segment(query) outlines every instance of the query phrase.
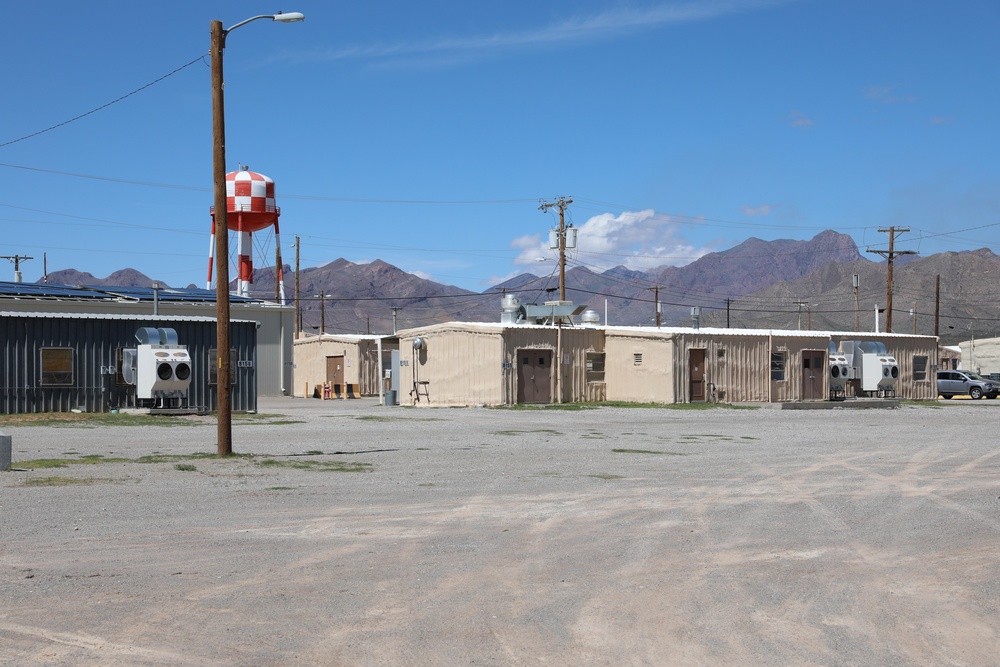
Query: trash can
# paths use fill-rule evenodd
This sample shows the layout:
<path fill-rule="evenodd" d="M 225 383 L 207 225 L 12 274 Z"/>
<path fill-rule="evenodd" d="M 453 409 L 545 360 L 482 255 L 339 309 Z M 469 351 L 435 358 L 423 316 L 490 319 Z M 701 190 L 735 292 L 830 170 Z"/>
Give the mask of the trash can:
<path fill-rule="evenodd" d="M 384 405 L 389 406 L 397 406 L 397 394 L 396 390 L 388 390 L 384 392 Z"/>

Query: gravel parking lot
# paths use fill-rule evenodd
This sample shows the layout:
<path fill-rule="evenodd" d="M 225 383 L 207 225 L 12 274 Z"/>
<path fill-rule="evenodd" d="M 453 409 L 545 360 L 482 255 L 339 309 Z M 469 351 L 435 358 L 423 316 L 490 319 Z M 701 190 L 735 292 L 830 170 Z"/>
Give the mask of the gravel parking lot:
<path fill-rule="evenodd" d="M 268 399 L 255 419 L 236 421 L 233 440 L 238 456 L 222 460 L 189 456 L 216 451 L 213 418 L 188 418 L 185 426 L 8 426 L 15 462 L 63 458 L 105 462 L 0 472 L 0 665 L 994 665 L 1000 663 L 1000 448 L 994 438 L 1000 401 L 955 401 L 887 410 L 661 409 L 517 410 L 381 407 L 371 400 Z"/>

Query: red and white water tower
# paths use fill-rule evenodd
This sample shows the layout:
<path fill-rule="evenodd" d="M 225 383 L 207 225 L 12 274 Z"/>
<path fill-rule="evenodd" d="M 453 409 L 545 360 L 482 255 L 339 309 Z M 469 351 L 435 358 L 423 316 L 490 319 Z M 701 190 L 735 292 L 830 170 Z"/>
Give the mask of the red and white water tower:
<path fill-rule="evenodd" d="M 273 226 L 275 279 L 277 289 L 276 300 L 282 304 L 286 303 L 280 247 L 279 226 L 280 209 L 276 206 L 274 182 L 267 176 L 251 171 L 246 166 L 237 171 L 226 174 L 227 217 L 228 229 L 237 236 L 235 274 L 237 278 L 237 295 L 251 297 L 250 287 L 254 280 L 254 244 L 253 233 L 267 231 Z M 207 289 L 212 289 L 214 258 L 216 246 L 216 224 L 214 207 L 210 207 L 212 221 L 209 254 Z M 267 260 L 264 256 L 265 246 L 258 255 L 266 266 Z"/>

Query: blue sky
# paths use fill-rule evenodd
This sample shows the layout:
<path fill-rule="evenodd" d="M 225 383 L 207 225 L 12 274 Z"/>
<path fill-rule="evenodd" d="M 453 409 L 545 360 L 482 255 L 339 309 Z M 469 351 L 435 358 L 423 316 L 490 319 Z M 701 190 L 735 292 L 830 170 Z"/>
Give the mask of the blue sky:
<path fill-rule="evenodd" d="M 332 2 L 309 0 L 277 5 L 256 0 L 86 3 L 39 0 L 0 25 L 0 183 L 1 254 L 33 256 L 21 266 L 26 281 L 41 278 L 45 252 L 49 272 L 72 267 L 102 277 L 127 266 L 173 285 L 205 284 L 210 231 L 211 173 L 210 20 L 219 19 L 227 27 L 256 14 L 302 11 L 307 20 L 291 25 L 258 20 L 230 34 L 225 55 L 228 169 L 246 164 L 276 181 L 285 263 L 294 262 L 293 239 L 300 236 L 302 267 L 320 266 L 340 257 L 359 263 L 379 258 L 424 277 L 478 291 L 519 272 L 548 273 L 547 231 L 557 218 L 538 209 L 539 201 L 573 196 L 568 218 L 581 232 L 570 263 L 600 270 L 621 264 L 637 269 L 684 263 L 752 237 L 806 239 L 827 228 L 851 234 L 864 249 L 886 247 L 882 226 L 909 226 L 896 245 L 925 254 L 1000 246 L 1000 87 L 996 83 L 1000 5 L 996 0 L 804 0 L 464 2 Z M 178 71 L 110 106 L 44 132 Z M 0 279 L 11 280 L 14 267 L 0 265 Z"/>

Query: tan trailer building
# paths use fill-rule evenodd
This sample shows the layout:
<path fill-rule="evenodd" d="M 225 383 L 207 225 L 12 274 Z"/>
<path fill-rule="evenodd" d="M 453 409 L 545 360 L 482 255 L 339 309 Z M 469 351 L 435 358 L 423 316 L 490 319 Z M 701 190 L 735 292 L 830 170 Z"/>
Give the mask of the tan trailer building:
<path fill-rule="evenodd" d="M 341 398 L 380 395 L 381 368 L 389 368 L 389 363 L 385 360 L 392 350 L 398 348 L 395 337 L 375 335 L 324 334 L 320 335 L 306 335 L 294 341 L 294 376 L 295 396 L 323 398 L 325 384 L 329 398 Z M 383 363 L 379 363 L 380 349 L 383 356 Z"/>
<path fill-rule="evenodd" d="M 898 366 L 898 376 L 894 376 L 894 396 L 920 400 L 937 398 L 936 385 L 932 372 L 938 362 L 936 337 L 856 332 L 830 332 L 774 330 L 606 327 L 605 332 L 607 400 L 676 403 L 707 401 L 734 402 L 786 402 L 830 400 L 833 388 L 838 385 L 830 375 L 830 354 L 849 341 L 882 343 Z M 839 383 L 848 385 L 839 398 L 859 395 L 858 383 Z"/>
<path fill-rule="evenodd" d="M 400 355 L 400 403 L 416 405 L 508 405 L 518 403 L 555 403 L 604 400 L 603 363 L 604 334 L 600 329 L 549 325 L 452 322 L 398 332 Z"/>
<path fill-rule="evenodd" d="M 864 332 L 582 326 L 545 324 L 452 322 L 401 331 L 382 349 L 398 346 L 398 366 L 393 369 L 384 353 L 381 368 L 395 372 L 400 405 L 506 405 L 525 403 L 598 402 L 609 401 L 679 403 L 707 401 L 732 403 L 825 401 L 866 395 L 931 400 L 937 397 L 935 372 L 940 362 L 936 337 Z M 377 336 L 328 336 L 303 338 L 295 343 L 296 386 L 308 396 L 325 381 L 356 386 L 361 395 L 378 395 L 378 380 L 387 374 L 378 367 Z M 830 363 L 841 358 L 841 347 L 858 357 L 863 351 L 883 365 L 876 371 L 877 392 L 869 387 L 870 378 L 846 380 L 847 372 L 838 375 Z"/>

